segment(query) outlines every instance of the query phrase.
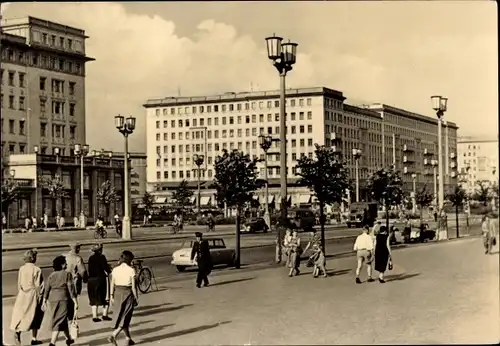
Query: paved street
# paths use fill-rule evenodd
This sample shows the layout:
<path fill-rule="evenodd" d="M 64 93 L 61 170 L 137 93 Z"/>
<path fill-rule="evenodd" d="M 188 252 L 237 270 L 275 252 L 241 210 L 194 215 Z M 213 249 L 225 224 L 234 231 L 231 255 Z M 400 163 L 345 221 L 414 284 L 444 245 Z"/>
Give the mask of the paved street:
<path fill-rule="evenodd" d="M 142 345 L 253 344 L 389 344 L 498 343 L 500 336 L 498 321 L 499 315 L 499 254 L 484 255 L 481 238 L 469 238 L 460 240 L 407 247 L 394 252 L 394 270 L 389 273 L 386 284 L 372 283 L 354 284 L 355 258 L 351 256 L 328 261 L 329 279 L 312 279 L 309 268 L 303 268 L 303 274 L 294 278 L 288 278 L 286 268 L 215 271 L 211 278 L 211 287 L 196 289 L 192 281 L 161 282 L 159 291 L 142 295 L 134 316 L 132 332 L 135 340 Z M 82 297 L 80 316 L 81 337 L 77 344 L 90 345 L 105 345 L 112 323 L 91 323 L 86 297 Z M 3 314 L 3 325 L 8 326 L 12 308 L 12 299 L 4 299 Z M 41 339 L 48 340 L 47 321 L 44 322 Z M 10 335 L 6 341 L 12 342 Z"/>

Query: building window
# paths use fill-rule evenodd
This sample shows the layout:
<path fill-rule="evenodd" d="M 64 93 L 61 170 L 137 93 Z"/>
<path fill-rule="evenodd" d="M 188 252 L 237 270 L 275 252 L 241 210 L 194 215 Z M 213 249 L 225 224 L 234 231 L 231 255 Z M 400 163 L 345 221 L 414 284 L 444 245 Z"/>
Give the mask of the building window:
<path fill-rule="evenodd" d="M 70 116 L 74 116 L 75 114 L 75 104 L 71 103 L 69 105 L 69 114 Z"/>
<path fill-rule="evenodd" d="M 308 130 L 307 131 L 308 133 L 312 133 L 313 129 L 312 125 L 308 125 Z"/>
<path fill-rule="evenodd" d="M 19 87 L 20 87 L 24 88 L 25 86 L 25 74 L 23 73 L 19 73 L 19 77 L 18 75 L 19 81 Z"/>
<path fill-rule="evenodd" d="M 69 95 L 74 95 L 75 93 L 75 84 L 77 83 L 73 82 L 69 82 Z"/>
<path fill-rule="evenodd" d="M 20 153 L 20 154 L 24 154 L 25 152 L 25 145 L 21 144 L 19 145 Z"/>
<path fill-rule="evenodd" d="M 9 133 L 14 134 L 15 128 L 15 124 L 14 120 L 9 120 Z"/>
<path fill-rule="evenodd" d="M 21 96 L 19 98 L 19 110 L 25 110 L 25 97 Z"/>
<path fill-rule="evenodd" d="M 15 72 L 9 71 L 8 76 L 8 85 L 11 86 L 15 86 L 14 81 L 15 76 Z"/>
<path fill-rule="evenodd" d="M 46 137 L 47 135 L 47 124 L 45 123 L 41 123 L 40 126 L 40 136 L 42 137 Z"/>
<path fill-rule="evenodd" d="M 11 109 L 15 109 L 15 102 L 14 97 L 13 95 L 9 95 L 9 108 Z"/>
<path fill-rule="evenodd" d="M 24 120 L 20 120 L 19 123 L 19 134 L 21 135 L 25 135 L 25 122 Z"/>
<path fill-rule="evenodd" d="M 3 94 L 1 94 L 0 97 L 0 108 L 3 108 L 4 107 L 3 102 Z"/>
<path fill-rule="evenodd" d="M 9 152 L 10 154 L 14 154 L 15 152 L 15 146 L 14 144 L 10 144 L 9 147 Z"/>
<path fill-rule="evenodd" d="M 312 111 L 308 111 L 307 114 L 307 118 L 308 120 L 312 120 Z"/>
<path fill-rule="evenodd" d="M 0 81 L 1 85 L 3 85 L 3 81 L 4 71 L 2 68 L 0 71 Z"/>
<path fill-rule="evenodd" d="M 42 98 L 40 98 L 40 111 L 41 113 L 45 113 L 46 109 L 45 110 L 46 104 L 46 99 Z"/>
<path fill-rule="evenodd" d="M 59 40 L 60 41 L 59 44 L 61 48 L 64 48 L 64 40 L 65 42 L 64 37 L 60 37 Z"/>
<path fill-rule="evenodd" d="M 46 77 L 40 77 L 39 82 L 39 86 L 41 91 L 45 91 L 46 89 Z"/>
<path fill-rule="evenodd" d="M 69 50 L 73 50 L 73 43 L 72 39 L 68 39 L 68 46 Z"/>

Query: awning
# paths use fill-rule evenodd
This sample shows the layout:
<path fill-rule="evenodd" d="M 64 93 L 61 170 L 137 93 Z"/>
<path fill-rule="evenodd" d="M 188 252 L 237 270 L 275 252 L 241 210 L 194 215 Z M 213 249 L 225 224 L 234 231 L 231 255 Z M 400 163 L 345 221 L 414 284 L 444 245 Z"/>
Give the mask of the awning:
<path fill-rule="evenodd" d="M 165 203 L 167 198 L 168 197 L 160 196 L 155 196 L 154 203 Z"/>
<path fill-rule="evenodd" d="M 273 195 L 269 195 L 268 198 L 268 204 L 270 204 L 275 200 L 275 196 Z M 259 200 L 261 204 L 265 204 L 265 196 L 261 196 L 259 199 Z"/>
<path fill-rule="evenodd" d="M 276 196 L 275 203 L 276 206 L 280 206 L 281 204 L 281 196 Z M 290 196 L 288 196 L 288 204 L 291 204 L 291 201 L 292 197 Z"/>
<path fill-rule="evenodd" d="M 300 194 L 298 200 L 298 204 L 306 204 L 310 203 L 311 199 L 311 195 L 309 194 Z"/>
<path fill-rule="evenodd" d="M 200 205 L 209 205 L 211 200 L 211 197 L 209 196 L 202 196 L 200 200 Z"/>
<path fill-rule="evenodd" d="M 193 204 L 196 202 L 196 198 L 194 195 L 192 198 L 191 196 L 190 203 Z"/>

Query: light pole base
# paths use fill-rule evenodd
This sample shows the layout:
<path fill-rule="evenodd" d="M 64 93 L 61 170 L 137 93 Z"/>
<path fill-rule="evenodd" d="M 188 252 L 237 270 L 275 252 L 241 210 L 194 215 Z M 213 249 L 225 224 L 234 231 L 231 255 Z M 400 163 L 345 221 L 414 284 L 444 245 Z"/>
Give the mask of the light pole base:
<path fill-rule="evenodd" d="M 131 221 L 129 217 L 128 216 L 124 216 L 123 218 L 122 231 L 122 239 L 125 240 L 132 240 L 132 232 Z"/>
<path fill-rule="evenodd" d="M 86 228 L 87 220 L 87 219 L 84 214 L 83 212 L 82 212 L 79 217 L 79 227 L 82 228 Z"/>
<path fill-rule="evenodd" d="M 271 221 L 269 212 L 266 210 L 264 214 L 264 220 L 266 224 L 267 225 L 269 230 L 271 230 Z"/>

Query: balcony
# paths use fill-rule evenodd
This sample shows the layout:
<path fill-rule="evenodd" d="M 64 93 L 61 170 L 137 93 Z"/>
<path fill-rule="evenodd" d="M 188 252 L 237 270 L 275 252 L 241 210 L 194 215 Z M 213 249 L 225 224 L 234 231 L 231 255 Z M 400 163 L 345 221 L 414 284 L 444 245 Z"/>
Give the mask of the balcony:
<path fill-rule="evenodd" d="M 413 163 L 415 162 L 414 159 L 409 157 L 405 155 L 404 157 L 403 155 L 403 162 L 406 163 Z"/>
<path fill-rule="evenodd" d="M 56 138 L 52 138 L 52 143 L 54 144 L 65 145 L 65 143 L 64 138 L 58 137 L 54 137 Z"/>
<path fill-rule="evenodd" d="M 433 154 L 434 153 L 430 150 L 426 148 L 424 148 L 423 155 L 426 156 L 432 156 Z"/>
<path fill-rule="evenodd" d="M 61 122 L 65 122 L 64 116 L 61 114 L 54 114 L 56 113 L 52 114 L 52 120 L 54 121 Z"/>
<path fill-rule="evenodd" d="M 326 135 L 327 140 L 328 139 L 331 139 L 329 140 L 334 142 L 336 141 L 340 141 L 341 139 L 340 135 L 337 133 L 333 132 Z"/>
<path fill-rule="evenodd" d="M 455 153 L 453 152 L 449 154 L 450 158 L 451 159 L 455 159 L 456 157 Z"/>
<path fill-rule="evenodd" d="M 450 162 L 450 168 L 456 168 L 457 165 L 456 162 Z"/>
<path fill-rule="evenodd" d="M 336 153 L 340 153 L 341 152 L 341 148 L 335 145 L 333 145 L 332 147 L 331 145 L 331 150 Z"/>
<path fill-rule="evenodd" d="M 432 165 L 431 164 L 431 160 L 426 158 L 422 161 L 424 162 L 424 166 Z"/>
<path fill-rule="evenodd" d="M 413 169 L 410 167 L 407 166 L 403 167 L 403 173 L 406 174 L 411 174 L 415 173 Z"/>
<path fill-rule="evenodd" d="M 410 147 L 406 144 L 404 144 L 403 147 L 402 151 L 405 152 L 413 152 L 414 150 L 414 149 Z"/>
<path fill-rule="evenodd" d="M 22 188 L 31 187 L 35 187 L 35 180 L 33 179 L 14 179 L 18 187 Z"/>
<path fill-rule="evenodd" d="M 457 178 L 457 173 L 454 171 L 453 170 L 450 174 L 451 178 Z"/>

